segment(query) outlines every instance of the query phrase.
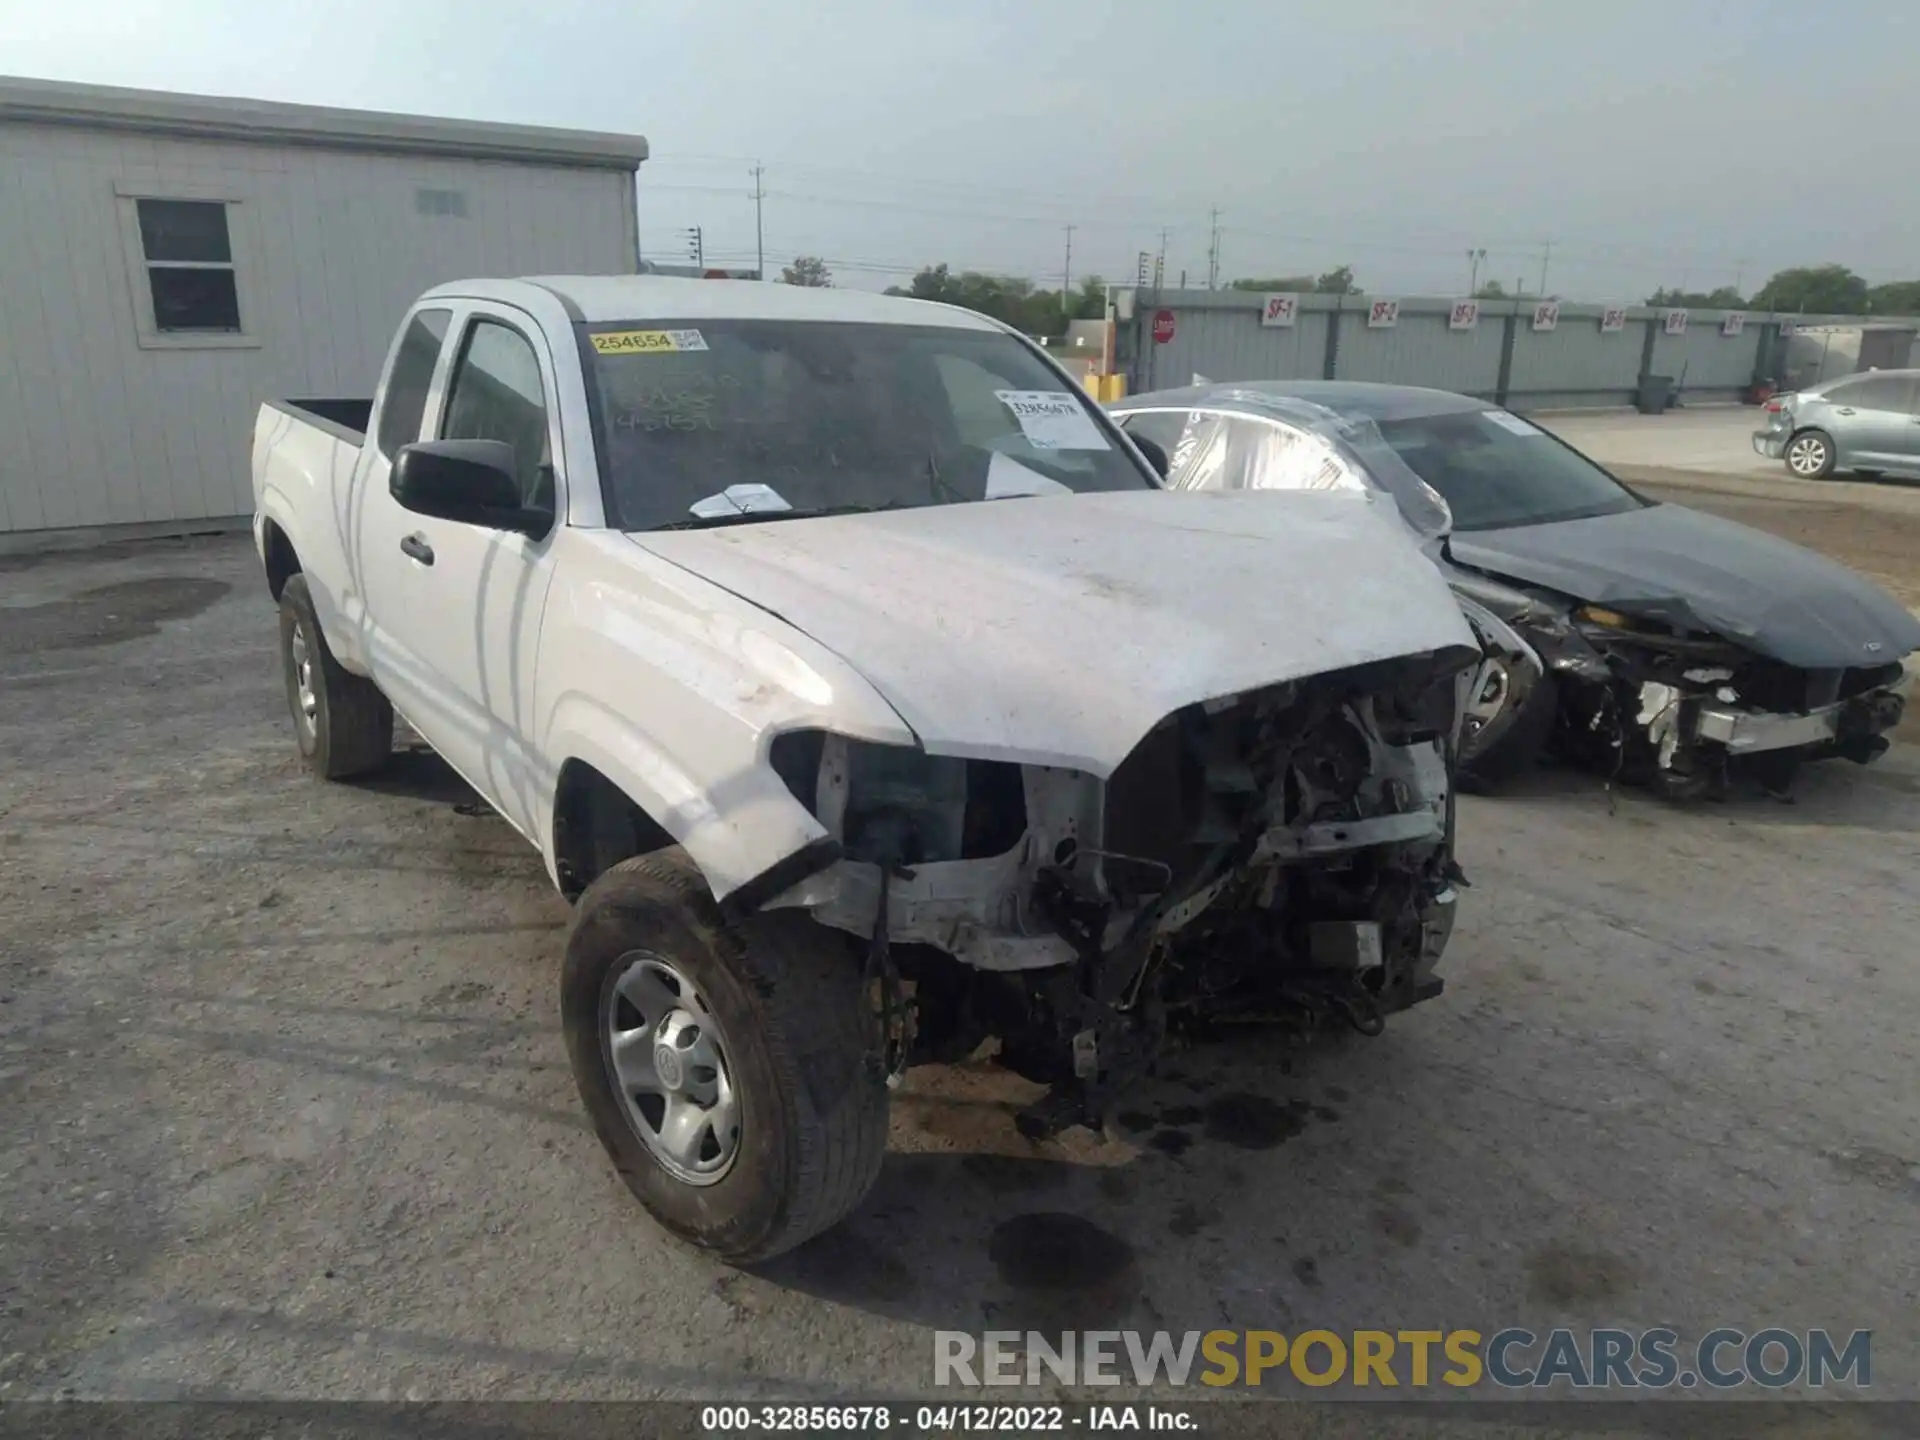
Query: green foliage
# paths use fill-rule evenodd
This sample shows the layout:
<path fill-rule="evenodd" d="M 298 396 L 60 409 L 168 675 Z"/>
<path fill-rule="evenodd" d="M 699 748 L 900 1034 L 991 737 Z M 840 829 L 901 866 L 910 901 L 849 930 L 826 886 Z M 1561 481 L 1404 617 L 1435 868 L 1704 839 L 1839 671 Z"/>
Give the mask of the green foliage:
<path fill-rule="evenodd" d="M 785 284 L 815 288 L 824 288 L 832 286 L 832 275 L 824 259 L 812 256 L 798 256 L 792 264 L 783 268 L 781 279 Z"/>
<path fill-rule="evenodd" d="M 1236 290 L 1270 293 L 1318 293 L 1352 295 L 1363 294 L 1361 288 L 1354 283 L 1354 272 L 1350 265 L 1341 265 L 1317 277 L 1302 275 L 1268 278 L 1244 278 L 1231 281 L 1228 288 Z"/>
<path fill-rule="evenodd" d="M 960 306 L 996 318 L 1031 336 L 1062 336 L 1069 320 L 1105 317 L 1105 282 L 1099 276 L 1087 276 L 1064 300 L 1060 291 L 1037 289 L 1029 279 L 968 271 L 955 275 L 945 263 L 921 268 L 907 287 L 889 287 L 885 292 Z"/>
<path fill-rule="evenodd" d="M 1865 311 L 1869 296 L 1867 282 L 1847 267 L 1836 263 L 1810 267 L 1794 267 L 1777 272 L 1752 299 L 1752 306 L 1757 309 L 1796 313 L 1859 314 Z"/>
<path fill-rule="evenodd" d="M 1266 293 L 1299 293 L 1312 292 L 1315 287 L 1314 277 L 1308 275 L 1271 278 L 1251 278 L 1237 279 L 1231 282 L 1229 288 L 1236 290 Z"/>
<path fill-rule="evenodd" d="M 1483 299 L 1500 299 L 1509 298 L 1501 282 L 1496 279 L 1490 279 L 1479 287 L 1474 293 L 1474 298 Z"/>
<path fill-rule="evenodd" d="M 1749 304 L 1733 286 L 1723 286 L 1709 292 L 1694 292 L 1662 287 L 1648 297 L 1645 303 L 1651 306 L 1672 308 L 1743 309 Z M 1759 308 L 1770 308 L 1758 304 L 1757 298 L 1754 304 Z"/>
<path fill-rule="evenodd" d="M 1354 281 L 1354 271 L 1350 265 L 1341 265 L 1317 277 L 1313 287 L 1316 292 L 1328 294 L 1357 295 L 1364 293 Z"/>
<path fill-rule="evenodd" d="M 1920 279 L 1882 284 L 1873 288 L 1869 293 L 1868 299 L 1873 313 L 1880 314 L 1911 316 L 1920 315 Z"/>

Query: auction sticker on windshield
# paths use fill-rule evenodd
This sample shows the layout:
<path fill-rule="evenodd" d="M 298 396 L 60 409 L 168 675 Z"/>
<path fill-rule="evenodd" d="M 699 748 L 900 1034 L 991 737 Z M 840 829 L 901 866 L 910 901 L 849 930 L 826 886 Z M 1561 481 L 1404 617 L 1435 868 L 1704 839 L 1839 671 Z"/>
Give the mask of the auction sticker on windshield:
<path fill-rule="evenodd" d="M 706 351 L 708 347 L 700 331 L 696 329 L 640 330 L 597 333 L 591 337 L 594 350 L 600 354 L 643 354 L 693 352 Z"/>
<path fill-rule="evenodd" d="M 1483 418 L 1505 430 L 1516 435 L 1528 437 L 1540 435 L 1539 429 L 1520 417 L 1504 411 L 1482 411 Z"/>
<path fill-rule="evenodd" d="M 996 390 L 995 394 L 1012 412 L 1026 440 L 1037 449 L 1066 450 L 1108 450 L 1110 446 L 1085 409 L 1072 395 L 1063 392 Z"/>

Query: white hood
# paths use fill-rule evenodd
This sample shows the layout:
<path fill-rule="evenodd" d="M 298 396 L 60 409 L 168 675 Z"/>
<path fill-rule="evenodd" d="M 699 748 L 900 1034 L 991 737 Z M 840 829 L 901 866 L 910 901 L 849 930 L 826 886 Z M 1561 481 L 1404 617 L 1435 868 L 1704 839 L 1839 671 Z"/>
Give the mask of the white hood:
<path fill-rule="evenodd" d="M 1436 568 L 1420 554 L 1391 503 L 1360 493 L 1200 493 L 1128 492 L 1007 500 L 630 536 L 636 544 L 762 607 L 842 656 L 877 688 L 932 753 L 1066 766 L 1105 778 L 1161 718 L 1191 703 L 1369 662 L 1476 643 Z"/>

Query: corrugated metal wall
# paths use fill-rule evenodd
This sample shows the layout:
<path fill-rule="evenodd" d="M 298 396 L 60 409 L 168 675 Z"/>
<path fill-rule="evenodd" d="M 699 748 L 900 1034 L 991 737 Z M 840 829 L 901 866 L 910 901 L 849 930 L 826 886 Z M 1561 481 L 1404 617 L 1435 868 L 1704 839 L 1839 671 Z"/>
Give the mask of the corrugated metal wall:
<path fill-rule="evenodd" d="M 1365 298 L 1349 300 L 1342 314 L 1335 374 L 1339 378 L 1383 383 L 1434 386 L 1437 374 L 1449 377 L 1445 388 L 1492 396 L 1498 381 L 1503 326 L 1501 318 L 1483 315 L 1474 328 L 1456 331 L 1449 328 L 1449 306 L 1433 301 L 1403 302 L 1396 325 L 1370 329 Z"/>
<path fill-rule="evenodd" d="M 1750 314 L 1737 335 L 1722 334 L 1723 311 L 1694 311 L 1683 334 L 1664 335 L 1664 310 L 1628 306 L 1621 331 L 1602 331 L 1603 306 L 1563 304 L 1555 329 L 1534 332 L 1532 302 L 1485 301 L 1476 328 L 1452 332 L 1448 324 L 1452 300 L 1403 299 L 1395 326 L 1368 327 L 1369 297 L 1300 296 L 1297 323 L 1292 329 L 1261 327 L 1263 296 L 1248 291 L 1133 291 L 1125 344 L 1130 394 L 1188 384 L 1196 372 L 1212 380 L 1323 378 L 1327 375 L 1327 327 L 1338 325 L 1334 378 L 1420 385 L 1491 397 L 1501 392 L 1501 356 L 1511 320 L 1512 354 L 1503 398 L 1515 410 L 1626 405 L 1635 397 L 1650 327 L 1654 333 L 1649 372 L 1680 380 L 1685 397 L 1696 401 L 1735 400 L 1757 374 L 1773 368 L 1777 327 L 1815 318 Z M 1163 310 L 1173 316 L 1174 339 L 1164 344 L 1154 342 L 1154 317 Z"/>
<path fill-rule="evenodd" d="M 370 396 L 395 325 L 409 301 L 432 285 L 469 274 L 629 273 L 634 267 L 634 183 L 631 173 L 441 158 L 358 154 L 17 124 L 0 126 L 0 533 L 237 516 L 250 511 L 249 438 L 254 410 L 267 397 Z M 140 348 L 134 285 L 146 283 L 128 264 L 123 232 L 127 188 L 151 195 L 231 199 L 228 214 L 249 348 Z M 423 213 L 420 189 L 461 192 L 466 215 Z"/>
<path fill-rule="evenodd" d="M 1148 344 L 1144 358 L 1150 369 L 1150 385 L 1135 384 L 1130 388 L 1168 388 L 1190 384 L 1196 372 L 1213 381 L 1271 378 L 1315 378 L 1322 373 L 1327 323 L 1325 315 L 1302 314 L 1294 328 L 1261 327 L 1257 307 L 1250 313 L 1241 302 L 1246 296 L 1227 297 L 1217 292 L 1200 292 L 1207 300 L 1180 307 L 1173 339 L 1164 344 Z M 1231 298 L 1231 304 L 1207 303 Z"/>

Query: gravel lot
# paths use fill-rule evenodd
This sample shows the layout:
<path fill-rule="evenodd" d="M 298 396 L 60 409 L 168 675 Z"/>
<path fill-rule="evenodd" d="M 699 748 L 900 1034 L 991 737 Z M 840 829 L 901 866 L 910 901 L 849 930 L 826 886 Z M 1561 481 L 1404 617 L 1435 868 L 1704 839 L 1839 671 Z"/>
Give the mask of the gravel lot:
<path fill-rule="evenodd" d="M 755 1274 L 732 1273 L 664 1242 L 621 1188 L 580 1116 L 556 1026 L 556 958 L 565 911 L 531 850 L 426 752 L 408 752 L 375 784 L 323 787 L 298 769 L 275 666 L 273 614 L 246 543 L 232 537 L 0 564 L 0 1213 L 0 1396 L 604 1397 L 914 1393 L 930 1382 L 932 1329 L 1642 1325 L 1873 1328 L 1876 1392 L 1920 1398 L 1920 1106 L 1915 1106 L 1920 752 L 1902 745 L 1875 768 L 1818 766 L 1789 806 L 1750 797 L 1688 811 L 1549 771 L 1517 795 L 1465 803 L 1462 858 L 1472 881 L 1446 967 L 1450 990 L 1371 1041 L 1338 1038 L 1292 1054 L 1262 1042 L 1181 1055 L 1139 1095 L 1121 1136 L 1033 1148 L 1010 1124 L 1026 1087 L 990 1069 L 915 1072 L 878 1190 L 848 1226 Z M 1697 500 L 1817 529 L 1831 518 L 1669 475 Z M 1876 554 L 1888 522 L 1856 509 L 1852 537 Z M 1047 1214 L 1081 1221 L 1067 1251 Z M 1039 1284 L 1064 1262 L 1073 1286 Z"/>

